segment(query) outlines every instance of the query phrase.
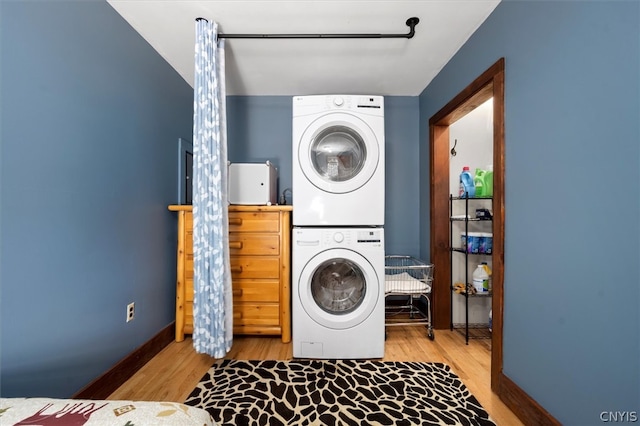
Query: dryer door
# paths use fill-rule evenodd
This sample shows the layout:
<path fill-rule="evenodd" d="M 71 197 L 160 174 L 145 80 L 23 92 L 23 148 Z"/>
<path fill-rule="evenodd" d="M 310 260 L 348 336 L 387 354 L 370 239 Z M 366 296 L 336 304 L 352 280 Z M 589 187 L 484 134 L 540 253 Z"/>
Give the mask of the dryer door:
<path fill-rule="evenodd" d="M 301 169 L 308 180 L 319 189 L 331 193 L 346 193 L 354 191 L 361 187 L 369 181 L 378 167 L 380 151 L 379 142 L 370 126 L 356 116 L 343 113 L 331 113 L 322 116 L 311 123 L 302 135 L 298 147 L 298 159 Z"/>
<path fill-rule="evenodd" d="M 347 329 L 355 326 L 366 320 L 380 301 L 380 285 L 379 278 L 371 264 L 361 255 L 354 251 L 343 249 L 329 249 L 314 256 L 305 266 L 300 276 L 299 289 L 299 295 L 301 304 L 306 313 L 316 322 L 328 328 L 335 329 Z"/>

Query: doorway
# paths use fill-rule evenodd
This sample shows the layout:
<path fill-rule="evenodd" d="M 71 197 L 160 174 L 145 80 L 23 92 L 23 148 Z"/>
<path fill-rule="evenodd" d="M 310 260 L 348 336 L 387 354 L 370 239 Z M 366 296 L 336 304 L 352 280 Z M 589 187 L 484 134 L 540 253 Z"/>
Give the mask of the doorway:
<path fill-rule="evenodd" d="M 435 329 L 448 329 L 450 325 L 451 309 L 450 238 L 449 230 L 450 152 L 450 137 L 449 126 L 491 98 L 493 98 L 493 168 L 494 172 L 493 207 L 493 241 L 492 266 L 493 294 L 492 299 L 493 321 L 493 331 L 491 337 L 491 389 L 497 391 L 500 375 L 502 371 L 502 355 L 504 254 L 504 83 L 504 58 L 501 58 L 471 83 L 440 110 L 429 119 L 430 163 L 430 251 L 435 274 L 434 284 L 433 319 Z"/>
<path fill-rule="evenodd" d="M 480 275 L 489 274 L 492 268 L 491 244 L 492 240 L 492 220 L 477 220 L 478 215 L 488 219 L 492 210 L 493 141 L 493 98 L 491 98 L 449 126 L 450 138 L 449 168 L 450 172 L 450 192 L 452 198 L 450 204 L 450 236 L 452 245 L 450 270 L 452 283 L 455 289 L 451 298 L 451 326 L 464 335 L 466 341 L 479 339 L 487 349 L 491 347 L 490 319 L 492 296 L 490 280 L 480 280 Z M 473 190 L 475 194 L 469 200 L 459 197 L 460 185 L 460 175 L 465 167 L 475 184 Z M 464 283 L 469 283 L 470 296 L 465 298 L 463 290 Z M 485 191 L 485 180 L 492 188 Z M 466 243 L 466 234 L 470 237 L 468 247 Z M 482 262 L 487 264 L 486 268 L 479 267 Z M 462 250 L 463 245 L 471 250 Z M 462 239 L 465 235 L 464 245 Z"/>

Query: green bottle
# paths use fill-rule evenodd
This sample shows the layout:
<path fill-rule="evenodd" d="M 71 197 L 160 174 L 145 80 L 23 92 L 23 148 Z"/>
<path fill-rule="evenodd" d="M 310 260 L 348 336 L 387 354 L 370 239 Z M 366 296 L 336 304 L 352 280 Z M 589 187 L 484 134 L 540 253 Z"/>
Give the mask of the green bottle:
<path fill-rule="evenodd" d="M 474 182 L 477 197 L 491 197 L 493 194 L 493 171 L 489 171 L 480 169 L 476 169 L 475 173 Z"/>
<path fill-rule="evenodd" d="M 485 176 L 486 172 L 486 171 L 477 168 L 475 171 L 474 183 L 476 190 L 476 197 L 482 197 L 486 196 Z"/>
<path fill-rule="evenodd" d="M 493 195 L 493 167 L 494 166 L 490 165 L 487 170 L 485 174 L 484 182 L 485 186 L 485 196 L 490 197 L 494 196 Z"/>

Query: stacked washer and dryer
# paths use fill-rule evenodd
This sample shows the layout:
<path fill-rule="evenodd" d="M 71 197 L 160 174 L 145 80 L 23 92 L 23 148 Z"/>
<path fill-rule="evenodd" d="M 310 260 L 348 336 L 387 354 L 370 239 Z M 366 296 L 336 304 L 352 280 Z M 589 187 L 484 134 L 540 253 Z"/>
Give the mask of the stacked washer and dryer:
<path fill-rule="evenodd" d="M 382 358 L 384 354 L 385 330 L 384 276 L 385 262 L 384 239 L 385 183 L 384 100 L 382 96 L 319 95 L 293 97 L 293 142 L 292 192 L 293 200 L 292 273 L 292 332 L 293 356 L 297 358 L 350 359 Z"/>

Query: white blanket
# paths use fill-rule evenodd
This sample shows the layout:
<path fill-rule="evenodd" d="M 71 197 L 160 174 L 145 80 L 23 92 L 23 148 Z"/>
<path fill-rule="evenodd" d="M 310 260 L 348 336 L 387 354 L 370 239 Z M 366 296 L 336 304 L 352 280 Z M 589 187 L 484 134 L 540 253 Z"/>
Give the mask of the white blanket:
<path fill-rule="evenodd" d="M 385 275 L 385 293 L 409 293 L 413 294 L 418 293 L 431 293 L 431 287 L 430 283 L 422 281 L 413 277 L 407 272 L 402 272 L 404 273 L 389 275 Z"/>
<path fill-rule="evenodd" d="M 48 425 L 46 424 L 97 426 L 116 425 L 154 425 L 199 426 L 216 425 L 208 411 L 174 402 L 151 402 L 108 400 L 85 400 L 42 398 L 0 398 L 0 424 L 4 426 L 13 425 Z"/>

